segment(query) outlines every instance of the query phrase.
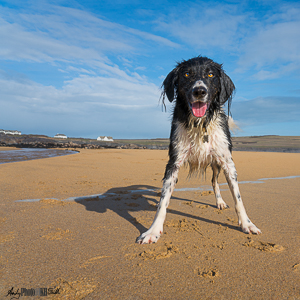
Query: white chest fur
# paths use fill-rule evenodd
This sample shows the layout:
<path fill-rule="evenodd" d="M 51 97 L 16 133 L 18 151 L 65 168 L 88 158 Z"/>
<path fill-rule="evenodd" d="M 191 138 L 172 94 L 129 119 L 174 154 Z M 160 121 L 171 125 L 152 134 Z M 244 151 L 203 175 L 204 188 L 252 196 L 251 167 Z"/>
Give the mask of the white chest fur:
<path fill-rule="evenodd" d="M 202 127 L 203 121 L 195 127 L 193 123 L 187 130 L 182 124 L 178 122 L 175 134 L 175 147 L 178 154 L 178 158 L 175 164 L 179 167 L 185 163 L 189 164 L 190 170 L 190 175 L 195 172 L 203 172 L 214 159 L 219 164 L 223 161 L 228 159 L 231 155 L 228 146 L 228 140 L 221 125 L 221 121 L 218 116 L 209 123 L 205 131 Z"/>

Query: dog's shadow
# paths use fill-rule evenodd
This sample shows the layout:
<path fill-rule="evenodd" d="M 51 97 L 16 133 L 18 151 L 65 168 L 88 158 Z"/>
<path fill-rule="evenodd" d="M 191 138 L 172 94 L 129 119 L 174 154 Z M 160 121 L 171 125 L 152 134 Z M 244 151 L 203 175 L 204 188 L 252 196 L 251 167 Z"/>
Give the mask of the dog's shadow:
<path fill-rule="evenodd" d="M 135 219 L 130 213 L 134 211 L 143 211 L 156 210 L 156 208 L 159 189 L 157 187 L 146 185 L 131 185 L 131 186 L 111 188 L 104 193 L 103 194 L 83 197 L 75 198 L 75 201 L 85 206 L 87 211 L 92 211 L 100 213 L 105 213 L 108 209 L 114 212 L 127 221 L 133 224 L 141 233 L 148 229 L 146 228 Z"/>
<path fill-rule="evenodd" d="M 111 210 L 133 225 L 142 233 L 149 229 L 144 226 L 135 218 L 129 212 L 144 211 L 156 211 L 156 207 L 159 201 L 160 195 L 160 188 L 147 185 L 132 185 L 125 187 L 118 187 L 107 190 L 104 194 L 95 195 L 75 198 L 74 200 L 78 203 L 85 206 L 86 210 L 100 213 L 104 213 L 108 210 Z M 239 227 L 225 223 L 208 219 L 194 215 L 172 209 L 168 209 L 168 212 L 177 215 L 190 218 L 209 223 L 219 225 L 226 226 L 232 229 L 240 231 Z M 188 201 L 192 202 L 191 200 L 178 197 L 172 196 L 171 201 Z M 192 201 L 195 203 L 205 205 L 216 208 L 216 206 L 199 201 Z"/>

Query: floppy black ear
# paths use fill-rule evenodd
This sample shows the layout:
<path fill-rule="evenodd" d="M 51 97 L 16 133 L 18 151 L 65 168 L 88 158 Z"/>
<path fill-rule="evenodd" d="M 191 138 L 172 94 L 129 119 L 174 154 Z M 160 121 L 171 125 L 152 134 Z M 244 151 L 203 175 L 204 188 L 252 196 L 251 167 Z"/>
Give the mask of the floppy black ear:
<path fill-rule="evenodd" d="M 169 101 L 172 102 L 174 99 L 177 92 L 178 80 L 178 67 L 176 67 L 168 74 L 164 81 L 162 85 L 163 89 L 162 95 L 163 97 L 163 102 L 164 100 L 166 95 Z"/>
<path fill-rule="evenodd" d="M 229 113 L 230 107 L 235 87 L 232 81 L 228 75 L 227 76 L 223 70 L 221 72 L 220 85 L 221 83 L 221 90 L 219 96 L 219 101 L 220 105 L 224 105 L 228 100 L 228 115 Z"/>

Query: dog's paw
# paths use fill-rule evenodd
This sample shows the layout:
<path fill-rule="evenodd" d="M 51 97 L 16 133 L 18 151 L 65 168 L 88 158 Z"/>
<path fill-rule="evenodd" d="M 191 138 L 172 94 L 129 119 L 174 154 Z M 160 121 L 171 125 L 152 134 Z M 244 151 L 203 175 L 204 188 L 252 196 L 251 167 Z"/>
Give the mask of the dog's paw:
<path fill-rule="evenodd" d="M 254 225 L 249 219 L 247 222 L 247 224 L 241 224 L 242 230 L 245 233 L 250 234 L 254 233 L 252 234 L 261 234 L 261 230 Z"/>
<path fill-rule="evenodd" d="M 218 198 L 217 201 L 217 203 L 216 204 L 218 209 L 222 210 L 230 207 L 225 203 L 223 199 Z"/>
<path fill-rule="evenodd" d="M 147 244 L 156 243 L 160 237 L 161 234 L 160 233 L 156 234 L 153 232 L 148 232 L 148 231 L 144 233 L 136 239 L 136 243 L 143 244 Z"/>

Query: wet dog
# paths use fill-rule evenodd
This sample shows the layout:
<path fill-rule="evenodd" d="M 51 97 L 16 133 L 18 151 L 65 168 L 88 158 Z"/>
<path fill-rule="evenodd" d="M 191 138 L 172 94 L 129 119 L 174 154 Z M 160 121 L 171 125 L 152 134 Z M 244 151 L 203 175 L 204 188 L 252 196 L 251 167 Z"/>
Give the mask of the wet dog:
<path fill-rule="evenodd" d="M 239 190 L 236 169 L 231 155 L 232 147 L 231 136 L 228 123 L 229 119 L 224 110 L 224 106 L 227 101 L 229 109 L 235 87 L 228 75 L 226 75 L 221 65 L 205 57 L 196 57 L 178 64 L 167 76 L 163 83 L 163 91 L 162 95 L 163 103 L 166 97 L 170 102 L 175 101 L 170 138 L 169 157 L 164 176 L 161 197 L 154 220 L 149 230 L 137 238 L 137 242 L 141 244 L 157 242 L 163 231 L 163 225 L 166 215 L 166 211 L 173 191 L 176 184 L 179 170 L 183 164 L 188 164 L 190 173 L 204 172 L 210 164 L 213 171 L 212 184 L 216 199 L 216 204 L 219 209 L 224 209 L 228 206 L 221 197 L 218 181 L 219 174 L 222 168 L 224 173 L 235 203 L 235 209 L 238 216 L 238 222 L 244 232 L 258 234 L 262 232 L 251 222 L 246 213 Z"/>

